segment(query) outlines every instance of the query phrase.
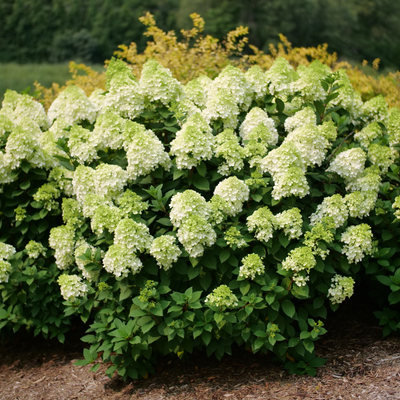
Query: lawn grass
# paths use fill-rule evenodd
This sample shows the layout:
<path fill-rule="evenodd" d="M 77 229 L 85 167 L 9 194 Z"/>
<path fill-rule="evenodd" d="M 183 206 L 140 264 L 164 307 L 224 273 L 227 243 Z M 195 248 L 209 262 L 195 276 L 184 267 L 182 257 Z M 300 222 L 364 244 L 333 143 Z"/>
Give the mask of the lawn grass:
<path fill-rule="evenodd" d="M 34 88 L 33 84 L 36 80 L 45 86 L 48 87 L 54 82 L 61 84 L 72 77 L 69 72 L 68 63 L 58 64 L 50 64 L 46 63 L 40 64 L 28 64 L 6 63 L 0 63 L 0 103 L 7 88 L 20 92 L 24 90 L 29 86 L 33 92 Z M 100 71 L 103 66 L 97 65 L 93 68 Z"/>

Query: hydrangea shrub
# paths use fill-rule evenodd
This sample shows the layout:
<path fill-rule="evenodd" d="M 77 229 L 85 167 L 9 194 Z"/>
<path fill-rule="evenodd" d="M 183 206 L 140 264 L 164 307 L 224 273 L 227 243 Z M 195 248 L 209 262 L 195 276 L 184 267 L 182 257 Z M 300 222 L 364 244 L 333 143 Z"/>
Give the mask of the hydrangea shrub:
<path fill-rule="evenodd" d="M 88 334 L 81 339 L 91 345 L 80 365 L 94 363 L 93 371 L 103 362 L 112 362 L 106 374 L 117 372 L 125 379 L 136 379 L 152 371 L 158 357 L 172 353 L 181 358 L 200 348 L 219 358 L 231 353 L 233 345 L 245 346 L 253 352 L 274 353 L 291 372 L 312 374 L 324 361 L 315 356 L 314 342 L 327 331 L 322 326 L 329 312 L 352 295 L 360 282 L 369 284 L 382 304 L 400 303 L 400 260 L 398 253 L 400 206 L 399 174 L 400 110 L 389 108 L 381 96 L 363 103 L 341 71 L 334 72 L 317 61 L 296 70 L 282 57 L 265 73 L 255 66 L 245 73 L 230 65 L 216 79 L 198 78 L 183 85 L 153 59 L 144 65 L 139 81 L 122 61 L 112 60 L 107 71 L 107 91 L 88 99 L 80 89 L 69 87 L 53 102 L 48 113 L 27 96 L 7 91 L 0 114 L 1 215 L 0 270 L 0 329 L 24 327 L 62 338 L 73 315 L 89 323 Z M 394 309 L 384 308 L 376 313 L 386 334 L 399 329 L 400 314 Z"/>

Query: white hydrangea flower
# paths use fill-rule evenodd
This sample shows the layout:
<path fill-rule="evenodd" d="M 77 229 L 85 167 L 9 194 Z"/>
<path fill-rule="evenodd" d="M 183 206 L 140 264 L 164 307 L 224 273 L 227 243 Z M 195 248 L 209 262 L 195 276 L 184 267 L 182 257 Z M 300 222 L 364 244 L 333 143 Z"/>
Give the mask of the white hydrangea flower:
<path fill-rule="evenodd" d="M 63 118 L 69 126 L 82 121 L 87 120 L 91 123 L 95 121 L 97 114 L 96 106 L 88 99 L 83 89 L 76 86 L 69 86 L 61 92 L 51 105 L 48 111 L 48 116 L 51 123 L 56 119 Z"/>
<path fill-rule="evenodd" d="M 282 269 L 293 272 L 293 279 L 294 283 L 298 286 L 305 286 L 309 278 L 306 274 L 308 274 L 312 268 L 316 265 L 316 261 L 312 251 L 308 246 L 302 246 L 290 251 L 289 255 L 286 258 L 282 263 Z"/>
<path fill-rule="evenodd" d="M 272 145 L 276 145 L 278 141 L 278 133 L 275 127 L 275 123 L 273 119 L 269 118 L 266 112 L 257 107 L 255 107 L 250 110 L 240 127 L 240 134 L 243 140 L 247 140 L 249 135 L 253 131 L 261 125 L 269 134 L 268 144 Z"/>
<path fill-rule="evenodd" d="M 19 94 L 15 91 L 11 90 L 7 90 L 4 95 L 4 99 L 2 103 L 3 109 L 9 109 L 15 117 L 22 116 L 29 118 L 36 122 L 40 128 L 44 130 L 48 129 L 50 124 L 44 108 L 42 104 L 35 100 L 30 96 L 26 94 Z"/>
<path fill-rule="evenodd" d="M 197 258 L 203 255 L 205 246 L 212 246 L 216 240 L 216 234 L 211 225 L 206 219 L 196 214 L 192 214 L 181 223 L 178 229 L 177 234 L 178 239 L 188 253 L 190 257 Z"/>
<path fill-rule="evenodd" d="M 207 95 L 211 87 L 213 82 L 210 78 L 205 75 L 198 76 L 199 77 L 188 82 L 185 87 L 185 93 L 188 99 L 192 101 L 194 104 L 202 109 L 205 108 L 206 103 L 207 99 Z"/>
<path fill-rule="evenodd" d="M 368 192 L 372 191 L 374 192 L 378 192 L 381 184 L 382 179 L 380 175 L 380 170 L 377 166 L 373 166 L 365 169 L 360 176 L 353 180 L 349 181 L 346 190 L 357 191 Z"/>
<path fill-rule="evenodd" d="M 212 121 L 222 120 L 224 128 L 230 128 L 235 129 L 238 123 L 239 108 L 238 107 L 233 96 L 231 94 L 227 89 L 220 89 L 220 90 L 211 92 L 207 99 L 206 108 L 202 112 L 204 119 L 209 123 Z"/>
<path fill-rule="evenodd" d="M 217 92 L 221 90 L 226 90 L 229 92 L 233 99 L 240 109 L 246 111 L 249 107 L 252 101 L 252 92 L 251 87 L 245 76 L 242 71 L 238 68 L 228 64 L 214 80 L 212 84 L 211 88 L 209 92 L 209 96 L 213 96 Z"/>
<path fill-rule="evenodd" d="M 210 212 L 210 208 L 207 203 L 203 196 L 198 193 L 194 191 L 189 189 L 181 193 L 178 193 L 172 197 L 170 204 L 171 211 L 170 214 L 170 218 L 172 223 L 175 227 L 179 227 L 183 221 L 193 215 L 197 215 L 206 219 L 208 219 Z"/>
<path fill-rule="evenodd" d="M 338 74 L 338 79 L 334 82 L 334 86 L 340 86 L 337 90 L 338 96 L 330 101 L 329 106 L 337 106 L 339 105 L 349 112 L 350 116 L 350 120 L 354 123 L 357 118 L 359 118 L 362 112 L 362 108 L 363 104 L 360 93 L 355 91 L 345 70 L 339 70 L 335 72 Z"/>
<path fill-rule="evenodd" d="M 394 107 L 389 110 L 385 123 L 388 132 L 390 145 L 392 146 L 396 144 L 400 143 L 400 109 L 396 107 Z"/>
<path fill-rule="evenodd" d="M 214 195 L 207 204 L 210 208 L 210 215 L 209 220 L 213 225 L 217 225 L 223 222 L 225 218 L 229 215 L 230 215 L 230 210 L 231 208 L 230 203 L 225 200 L 220 196 L 218 195 Z"/>
<path fill-rule="evenodd" d="M 207 160 L 211 159 L 213 155 L 214 143 L 215 139 L 208 124 L 204 119 L 201 114 L 197 113 L 190 117 L 187 122 L 183 124 L 182 129 L 176 133 L 176 138 L 170 143 L 171 147 L 171 154 L 176 156 L 176 162 L 178 169 L 190 169 L 199 164 L 203 160 Z"/>
<path fill-rule="evenodd" d="M 127 277 L 129 273 L 135 274 L 139 273 L 143 266 L 141 261 L 134 253 L 128 252 L 130 251 L 123 246 L 114 244 L 110 246 L 103 259 L 103 265 L 106 271 L 113 274 L 117 277 Z"/>
<path fill-rule="evenodd" d="M 322 221 L 324 217 L 332 217 L 334 221 L 335 227 L 338 228 L 342 226 L 348 218 L 348 210 L 346 204 L 344 200 L 340 194 L 336 194 L 329 197 L 325 197 L 322 203 L 318 205 L 316 210 L 310 217 L 310 224 L 314 225 Z"/>
<path fill-rule="evenodd" d="M 214 307 L 225 308 L 232 308 L 237 307 L 238 303 L 238 299 L 232 292 L 228 286 L 224 285 L 220 285 L 220 286 L 214 289 L 212 293 L 206 296 L 205 304 L 210 305 Z"/>
<path fill-rule="evenodd" d="M 117 207 L 110 205 L 104 204 L 100 204 L 94 211 L 91 221 L 91 228 L 93 232 L 99 235 L 106 229 L 110 232 L 114 232 L 118 224 L 123 217 L 122 211 Z M 85 213 L 85 206 L 84 211 Z"/>
<path fill-rule="evenodd" d="M 279 56 L 274 62 L 270 69 L 266 72 L 266 76 L 268 80 L 269 84 L 269 89 L 272 94 L 283 95 L 287 95 L 291 94 L 292 86 L 292 82 L 296 81 L 299 77 L 299 75 L 293 68 L 285 58 Z"/>
<path fill-rule="evenodd" d="M 265 267 L 260 256 L 254 253 L 249 254 L 242 259 L 242 264 L 239 271 L 239 277 L 246 279 L 250 279 L 254 280 L 256 276 L 264 273 Z"/>
<path fill-rule="evenodd" d="M 242 210 L 243 203 L 249 199 L 250 190 L 247 185 L 236 177 L 229 177 L 220 182 L 216 187 L 214 191 L 214 195 L 218 195 L 223 199 L 229 204 L 230 209 L 225 211 L 229 215 L 234 216 Z"/>
<path fill-rule="evenodd" d="M 354 139 L 359 142 L 362 147 L 367 148 L 369 147 L 373 140 L 383 135 L 382 129 L 378 122 L 374 121 L 366 126 L 354 135 Z"/>
<path fill-rule="evenodd" d="M 293 116 L 286 119 L 284 124 L 285 130 L 289 133 L 302 126 L 311 124 L 314 125 L 317 123 L 315 111 L 310 107 L 306 107 L 301 110 L 295 113 Z"/>
<path fill-rule="evenodd" d="M 335 172 L 336 173 L 343 178 L 348 181 L 354 180 L 359 177 L 362 173 L 364 169 L 366 158 L 366 153 L 360 148 L 355 148 L 341 152 L 339 155 L 338 154 L 335 158 L 331 163 L 327 171 Z"/>
<path fill-rule="evenodd" d="M 103 206 L 113 206 L 112 201 L 106 199 L 102 196 L 89 192 L 84 198 L 83 203 L 84 204 L 80 203 L 82 206 L 82 212 L 85 218 L 93 218 L 94 214 L 98 207 Z M 124 214 L 122 210 L 120 210 L 121 212 L 121 219 L 123 214 Z"/>
<path fill-rule="evenodd" d="M 127 120 L 126 120 L 115 113 L 110 111 L 108 111 L 103 114 L 99 115 L 97 119 L 95 124 L 94 129 L 91 135 L 90 140 L 94 148 L 105 150 L 108 147 L 112 149 L 121 149 L 124 141 L 123 131 L 126 129 Z"/>
<path fill-rule="evenodd" d="M 147 101 L 154 102 L 159 101 L 166 105 L 172 102 L 177 101 L 182 97 L 184 92 L 183 87 L 176 79 L 172 77 L 172 73 L 167 69 L 162 66 L 154 59 L 149 59 L 143 66 L 141 77 L 139 82 L 141 90 Z"/>
<path fill-rule="evenodd" d="M 91 139 L 91 131 L 82 127 L 74 124 L 71 128 L 69 137 L 68 146 L 70 150 L 70 155 L 77 158 L 77 160 L 80 164 L 89 163 L 95 159 L 98 158 L 96 149 Z"/>
<path fill-rule="evenodd" d="M 49 211 L 53 210 L 57 210 L 59 208 L 59 204 L 56 200 L 60 195 L 60 191 L 56 188 L 54 183 L 53 182 L 42 185 L 33 196 L 34 200 L 38 202 L 43 202 L 43 207 Z"/>
<path fill-rule="evenodd" d="M 60 286 L 61 294 L 64 299 L 72 303 L 75 302 L 77 297 L 82 297 L 88 292 L 88 288 L 86 284 L 81 281 L 81 277 L 74 275 L 69 275 L 63 274 L 59 276 L 57 281 Z"/>
<path fill-rule="evenodd" d="M 273 175 L 274 183 L 274 188 L 272 192 L 272 197 L 276 200 L 293 195 L 297 197 L 301 198 L 309 194 L 310 189 L 303 169 L 299 167 L 288 167 L 287 170 L 282 170 L 285 171 Z"/>
<path fill-rule="evenodd" d="M 16 251 L 14 247 L 11 245 L 1 242 L 0 243 L 0 260 L 6 260 L 8 259 L 15 254 Z"/>
<path fill-rule="evenodd" d="M 377 197 L 377 192 L 375 191 L 362 192 L 358 191 L 354 191 L 353 193 L 348 194 L 344 197 L 344 201 L 349 211 L 349 215 L 354 218 L 363 218 L 364 216 L 368 216 L 371 211 L 375 208 Z"/>
<path fill-rule="evenodd" d="M 388 115 L 388 105 L 385 99 L 382 95 L 378 95 L 364 103 L 362 107 L 363 116 L 362 116 L 365 121 L 373 121 L 384 122 Z"/>
<path fill-rule="evenodd" d="M 395 209 L 394 215 L 399 219 L 400 219 L 400 196 L 397 196 L 395 199 L 394 203 L 392 204 L 392 208 Z"/>
<path fill-rule="evenodd" d="M 0 150 L 0 185 L 2 184 L 6 184 L 11 182 L 17 179 L 18 176 L 13 174 L 12 172 L 11 163 L 11 157 L 8 155 L 3 154 Z M 2 193 L 2 187 L 0 186 L 0 193 Z"/>
<path fill-rule="evenodd" d="M 59 166 L 52 169 L 49 174 L 48 180 L 51 182 L 56 182 L 59 189 L 67 196 L 73 196 L 73 188 L 72 181 L 74 176 L 74 172 L 66 169 L 65 167 Z"/>
<path fill-rule="evenodd" d="M 7 283 L 9 279 L 9 275 L 11 274 L 12 270 L 12 265 L 7 261 L 0 259 L 0 283 Z"/>
<path fill-rule="evenodd" d="M 201 109 L 195 105 L 192 101 L 187 98 L 185 98 L 177 102 L 176 102 L 171 106 L 170 110 L 174 112 L 176 118 L 179 125 L 179 126 L 183 126 L 183 122 L 186 118 L 187 119 L 196 114 L 201 114 Z"/>
<path fill-rule="evenodd" d="M 247 225 L 249 232 L 256 231 L 255 236 L 258 240 L 268 242 L 272 238 L 273 234 L 277 221 L 275 217 L 267 206 L 260 208 L 247 218 Z"/>
<path fill-rule="evenodd" d="M 222 157 L 225 161 L 219 165 L 218 172 L 222 175 L 228 175 L 231 170 L 239 171 L 243 169 L 244 164 L 243 159 L 245 156 L 245 150 L 239 143 L 238 137 L 234 133 L 232 129 L 227 129 L 217 135 L 215 139 L 217 144 L 215 152 L 216 157 Z"/>
<path fill-rule="evenodd" d="M 128 217 L 132 214 L 140 214 L 144 211 L 148 209 L 148 205 L 147 202 L 143 202 L 141 196 L 140 196 L 128 189 L 120 196 L 116 199 L 116 203 L 120 209 L 123 213 L 124 217 Z"/>
<path fill-rule="evenodd" d="M 328 291 L 328 297 L 332 304 L 339 304 L 343 302 L 346 298 L 350 298 L 354 292 L 354 285 L 355 281 L 350 277 L 344 277 L 340 275 L 336 274 L 332 279 L 332 283 Z"/>
<path fill-rule="evenodd" d="M 62 214 L 63 220 L 65 224 L 70 225 L 77 228 L 82 225 L 83 221 L 83 216 L 82 212 L 81 207 L 77 200 L 71 198 L 67 198 L 63 197 L 62 200 Z"/>
<path fill-rule="evenodd" d="M 342 249 L 342 253 L 345 254 L 350 264 L 351 263 L 357 263 L 361 261 L 364 257 L 364 256 L 372 253 L 372 232 L 370 226 L 366 224 L 359 224 L 361 225 L 352 226 L 348 227 L 341 237 L 341 242 L 345 243 Z"/>
<path fill-rule="evenodd" d="M 99 271 L 90 271 L 86 270 L 85 266 L 93 261 L 89 260 L 83 260 L 79 258 L 85 254 L 87 250 L 89 250 L 92 258 L 95 256 L 96 248 L 90 245 L 83 239 L 78 242 L 74 254 L 75 262 L 81 272 L 83 277 L 89 281 L 96 281 L 99 275 Z"/>
<path fill-rule="evenodd" d="M 276 226 L 284 230 L 285 235 L 292 239 L 298 239 L 302 234 L 302 227 L 303 221 L 301 213 L 299 209 L 295 207 L 284 211 L 280 213 L 275 216 L 276 222 Z"/>
<path fill-rule="evenodd" d="M 166 271 L 171 268 L 173 263 L 177 261 L 182 252 L 176 244 L 176 240 L 175 237 L 167 235 L 163 235 L 154 239 L 151 245 L 150 249 L 150 253 L 156 260 L 158 265 Z"/>
<path fill-rule="evenodd" d="M 318 60 L 315 60 L 307 67 L 303 65 L 299 65 L 297 69 L 297 73 L 299 74 L 299 79 L 295 81 L 291 84 L 291 92 L 300 92 L 303 99 L 307 102 L 320 101 L 325 99 L 326 93 L 324 89 L 321 84 L 321 80 L 322 80 L 332 74 L 331 69 L 327 66 L 323 64 Z"/>
<path fill-rule="evenodd" d="M 49 235 L 49 244 L 52 249 L 55 250 L 55 254 L 56 264 L 59 269 L 63 270 L 74 264 L 75 259 L 74 256 L 75 239 L 74 241 L 75 231 L 71 226 L 67 225 L 63 225 L 58 227 L 52 228 Z"/>
<path fill-rule="evenodd" d="M 224 233 L 224 238 L 227 243 L 231 248 L 235 245 L 238 249 L 239 248 L 247 246 L 246 242 L 243 238 L 239 230 L 235 227 L 231 227 Z"/>
<path fill-rule="evenodd" d="M 108 65 L 106 76 L 107 76 L 107 82 L 106 86 L 108 91 L 105 96 L 105 101 L 102 111 L 109 111 L 117 114 L 123 117 L 133 119 L 140 115 L 144 109 L 144 97 L 139 84 L 133 75 L 131 70 L 125 62 L 113 58 Z"/>
<path fill-rule="evenodd" d="M 126 155 L 128 163 L 127 170 L 129 178 L 133 180 L 137 179 L 140 176 L 147 175 L 152 171 L 161 166 L 168 171 L 172 165 L 170 159 L 164 148 L 163 144 L 151 130 L 145 131 L 138 131 L 135 136 L 133 136 L 128 146 Z"/>
<path fill-rule="evenodd" d="M 127 172 L 123 170 L 120 166 L 116 165 L 104 164 L 99 164 L 96 168 L 94 175 L 94 183 L 97 195 L 103 196 L 109 199 L 113 200 L 122 195 L 123 189 L 127 182 L 128 176 Z"/>
<path fill-rule="evenodd" d="M 250 88 L 253 94 L 253 98 L 256 100 L 263 100 L 267 93 L 269 95 L 268 84 L 268 78 L 262 70 L 258 65 L 253 65 L 255 66 L 250 67 L 245 74 L 245 77 L 250 86 Z"/>
<path fill-rule="evenodd" d="M 93 103 L 95 107 L 97 112 L 98 112 L 104 108 L 105 106 L 106 96 L 106 92 L 102 89 L 95 89 L 91 94 L 89 97 L 89 100 Z"/>
<path fill-rule="evenodd" d="M 370 144 L 368 151 L 368 158 L 372 164 L 377 165 L 381 169 L 382 173 L 386 173 L 391 164 L 395 162 L 395 161 L 398 156 L 398 152 L 391 148 L 377 144 Z"/>
<path fill-rule="evenodd" d="M 11 132 L 14 128 L 15 127 L 14 124 L 8 116 L 4 113 L 3 115 L 3 112 L 5 112 L 4 109 L 0 109 L 0 136 L 4 135 L 5 132 Z"/>
<path fill-rule="evenodd" d="M 73 192 L 80 204 L 83 205 L 87 194 L 90 193 L 95 193 L 96 190 L 94 182 L 94 178 L 95 170 L 90 167 L 82 166 L 84 165 L 79 165 L 76 169 L 74 173 L 73 180 L 72 179 Z"/>
<path fill-rule="evenodd" d="M 142 223 L 138 223 L 129 218 L 125 218 L 120 220 L 115 230 L 114 244 L 123 246 L 130 252 L 145 252 L 150 249 L 153 238 L 150 234 L 148 227 Z"/>

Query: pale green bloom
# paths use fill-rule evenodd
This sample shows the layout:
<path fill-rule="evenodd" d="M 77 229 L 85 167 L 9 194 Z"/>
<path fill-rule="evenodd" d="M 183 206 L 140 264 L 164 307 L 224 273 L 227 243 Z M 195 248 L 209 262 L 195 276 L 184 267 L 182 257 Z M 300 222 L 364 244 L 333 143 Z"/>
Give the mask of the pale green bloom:
<path fill-rule="evenodd" d="M 331 163 L 327 171 L 335 172 L 336 173 L 347 181 L 350 181 L 356 179 L 361 175 L 364 170 L 365 163 L 366 159 L 366 153 L 360 148 L 355 148 L 341 152 L 339 155 L 338 154 L 335 158 Z"/>
<path fill-rule="evenodd" d="M 245 74 L 245 77 L 250 86 L 253 98 L 256 100 L 262 100 L 269 93 L 268 86 L 268 79 L 266 75 L 258 65 L 255 65 L 249 68 Z"/>
<path fill-rule="evenodd" d="M 128 189 L 120 196 L 116 199 L 116 203 L 119 207 L 125 217 L 129 217 L 130 214 L 140 214 L 144 211 L 148 209 L 148 205 L 147 202 L 143 202 L 141 196 L 140 196 Z"/>
<path fill-rule="evenodd" d="M 294 272 L 293 273 L 293 279 L 294 283 L 298 286 L 304 286 L 309 279 L 307 275 L 310 271 L 310 269 L 316 265 L 316 261 L 312 251 L 308 246 L 299 247 L 292 250 L 282 263 L 282 269 Z"/>
<path fill-rule="evenodd" d="M 349 216 L 356 218 L 362 218 L 367 215 L 375 208 L 375 204 L 377 199 L 377 191 L 365 191 L 361 192 L 359 191 L 355 191 L 352 193 L 348 194 L 343 198 L 349 211 Z"/>
<path fill-rule="evenodd" d="M 93 232 L 99 235 L 106 229 L 110 232 L 114 232 L 123 215 L 121 211 L 118 207 L 112 206 L 106 204 L 102 204 L 97 207 L 94 212 L 91 221 L 91 228 Z"/>
<path fill-rule="evenodd" d="M 243 159 L 245 156 L 245 149 L 239 144 L 238 137 L 234 133 L 232 129 L 227 129 L 222 132 L 216 136 L 216 140 L 217 144 L 215 152 L 216 157 L 220 157 L 225 160 L 218 168 L 218 172 L 222 175 L 228 175 L 232 169 L 239 171 L 244 167 Z"/>
<path fill-rule="evenodd" d="M 235 227 L 230 227 L 225 233 L 224 238 L 227 243 L 231 248 L 235 246 L 239 248 L 247 246 L 246 242 L 243 238 L 239 230 Z"/>
<path fill-rule="evenodd" d="M 388 105 L 385 99 L 382 95 L 378 95 L 364 103 L 362 107 L 363 116 L 362 116 L 364 120 L 369 121 L 373 121 L 384 122 L 388 115 Z"/>
<path fill-rule="evenodd" d="M 92 133 L 90 139 L 93 147 L 103 150 L 107 148 L 116 149 L 122 148 L 124 137 L 123 133 L 127 126 L 127 120 L 120 117 L 116 112 L 108 111 L 103 114 L 99 115 L 97 119 Z"/>
<path fill-rule="evenodd" d="M 242 210 L 243 204 L 249 197 L 250 191 L 247 185 L 236 177 L 229 177 L 220 182 L 216 187 L 214 191 L 214 195 L 218 195 L 224 199 L 229 205 L 229 209 L 224 211 L 228 215 L 234 216 Z"/>
<path fill-rule="evenodd" d="M 353 278 L 349 277 L 344 277 L 340 275 L 336 274 L 332 279 L 332 283 L 328 291 L 328 296 L 332 304 L 338 304 L 343 302 L 346 298 L 350 298 L 354 292 L 354 284 L 355 282 Z"/>
<path fill-rule="evenodd" d="M 56 188 L 53 182 L 42 185 L 33 196 L 34 200 L 38 202 L 43 202 L 43 207 L 49 211 L 59 209 L 59 204 L 56 200 L 60 195 L 60 191 Z"/>
<path fill-rule="evenodd" d="M 185 93 L 188 99 L 190 99 L 194 104 L 202 109 L 204 108 L 206 104 L 208 91 L 211 87 L 213 82 L 210 78 L 205 75 L 198 76 L 199 77 L 188 82 L 185 87 Z"/>
<path fill-rule="evenodd" d="M 123 191 L 123 189 L 127 182 L 128 176 L 127 172 L 117 165 L 103 164 L 99 164 L 96 168 L 94 175 L 94 183 L 97 194 L 111 200 L 115 199 L 121 195 Z"/>
<path fill-rule="evenodd" d="M 68 145 L 70 149 L 70 156 L 75 157 L 80 164 L 89 163 L 97 158 L 97 152 L 95 146 L 92 142 L 91 138 L 92 132 L 89 130 L 77 125 L 73 125 L 70 130 Z"/>
<path fill-rule="evenodd" d="M 150 253 L 156 260 L 158 265 L 165 270 L 171 269 L 172 264 L 176 262 L 181 254 L 181 251 L 177 245 L 175 237 L 167 235 L 163 235 L 154 239 L 151 245 L 150 249 Z"/>
<path fill-rule="evenodd" d="M 90 281 L 96 281 L 99 275 L 99 271 L 89 271 L 85 269 L 85 266 L 90 263 L 91 263 L 96 251 L 96 248 L 90 245 L 82 239 L 82 240 L 78 242 L 74 253 L 75 258 L 75 262 L 79 269 L 82 273 L 83 277 Z M 83 260 L 79 257 L 84 255 L 89 250 L 91 259 L 87 260 Z"/>
<path fill-rule="evenodd" d="M 260 208 L 247 218 L 247 225 L 249 232 L 255 231 L 255 236 L 258 240 L 267 242 L 271 239 L 273 235 L 274 229 L 277 223 L 276 217 L 275 217 L 267 206 Z"/>
<path fill-rule="evenodd" d="M 36 259 L 41 255 L 46 258 L 46 250 L 47 250 L 41 243 L 31 240 L 25 247 L 26 252 L 27 250 L 28 257 L 33 258 L 31 259 Z"/>
<path fill-rule="evenodd" d="M 358 263 L 363 259 L 365 255 L 368 255 L 372 253 L 372 232 L 370 226 L 366 224 L 359 224 L 361 225 L 352 226 L 348 227 L 342 235 L 341 240 L 345 245 L 343 246 L 342 253 L 346 255 L 349 263 Z"/>
<path fill-rule="evenodd" d="M 245 256 L 242 260 L 242 264 L 240 267 L 239 276 L 246 279 L 250 279 L 254 280 L 256 276 L 264 273 L 265 267 L 260 256 L 254 253 Z"/>
<path fill-rule="evenodd" d="M 152 242 L 153 238 L 150 234 L 149 229 L 146 225 L 142 223 L 138 223 L 129 218 L 123 218 L 118 224 L 115 230 L 114 244 L 123 246 L 130 252 L 145 252 L 149 250 Z"/>
<path fill-rule="evenodd" d="M 15 220 L 18 221 L 23 221 L 26 217 L 26 210 L 24 208 L 18 207 L 15 210 L 14 208 L 15 216 Z"/>
<path fill-rule="evenodd" d="M 214 289 L 212 293 L 209 294 L 206 298 L 205 303 L 208 305 L 221 308 L 235 308 L 238 304 L 238 299 L 226 285 L 221 285 Z"/>
<path fill-rule="evenodd" d="M 398 156 L 398 152 L 391 148 L 377 144 L 370 144 L 368 151 L 368 158 L 372 164 L 377 165 L 381 169 L 382 173 L 386 173 L 390 165 L 395 162 L 395 161 Z"/>
<path fill-rule="evenodd" d="M 302 227 L 303 221 L 301 213 L 299 209 L 295 207 L 290 209 L 276 215 L 275 218 L 276 222 L 275 223 L 277 227 L 284 230 L 285 235 L 291 239 L 295 239 L 299 238 L 302 234 Z"/>
<path fill-rule="evenodd" d="M 326 217 L 332 217 L 336 228 L 340 227 L 344 224 L 348 217 L 348 210 L 345 202 L 343 198 L 340 194 L 336 194 L 329 197 L 325 197 L 322 203 L 318 205 L 317 209 L 310 217 L 310 224 L 314 225 L 319 222 L 320 222 Z"/>
<path fill-rule="evenodd" d="M 285 58 L 279 56 L 274 62 L 270 69 L 266 72 L 266 76 L 268 80 L 269 84 L 269 89 L 272 94 L 283 95 L 287 95 L 292 93 L 292 82 L 296 81 L 299 77 L 299 75 Z"/>
<path fill-rule="evenodd" d="M 334 239 L 335 222 L 332 217 L 323 217 L 322 220 L 314 225 L 311 230 L 305 233 L 305 238 L 304 245 L 309 247 L 312 251 L 315 256 L 319 256 L 324 260 L 330 252 L 329 250 L 324 247 L 322 247 L 318 244 L 322 241 L 326 243 L 331 243 Z"/>
<path fill-rule="evenodd" d="M 74 241 L 75 232 L 73 228 L 69 225 L 65 225 L 57 227 L 51 229 L 49 237 L 49 244 L 52 249 L 55 250 L 55 254 L 56 264 L 59 269 L 66 269 L 70 266 L 74 264 L 75 259 L 74 254 L 75 239 Z"/>
<path fill-rule="evenodd" d="M 143 266 L 142 262 L 135 254 L 131 252 L 122 245 L 113 244 L 109 248 L 103 259 L 103 265 L 106 271 L 118 277 L 127 277 L 129 273 L 135 274 L 139 272 Z"/>
<path fill-rule="evenodd" d="M 12 271 L 12 265 L 7 261 L 0 259 L 0 283 L 7 283 L 9 279 L 9 276 Z"/>
<path fill-rule="evenodd" d="M 6 260 L 10 258 L 11 256 L 15 254 L 16 251 L 15 248 L 11 245 L 1 242 L 0 243 L 0 260 L 2 259 Z"/>
<path fill-rule="evenodd" d="M 65 196 L 62 200 L 62 215 L 64 223 L 72 226 L 76 228 L 80 226 L 83 222 L 84 218 L 82 212 L 79 202 L 74 199 L 70 198 L 65 198 Z"/>
<path fill-rule="evenodd" d="M 293 116 L 286 119 L 284 124 L 285 130 L 289 133 L 300 127 L 304 125 L 310 125 L 308 124 L 316 125 L 316 115 L 314 110 L 310 107 L 306 107 L 301 110 L 295 113 Z"/>
<path fill-rule="evenodd" d="M 364 148 L 368 148 L 372 142 L 374 140 L 379 137 L 383 135 L 382 129 L 378 122 L 374 121 L 367 125 L 354 135 L 354 139 L 360 143 Z"/>
<path fill-rule="evenodd" d="M 69 275 L 63 274 L 59 276 L 57 281 L 60 286 L 61 294 L 65 300 L 71 302 L 75 302 L 77 297 L 82 297 L 88 292 L 88 288 L 86 284 L 82 282 L 80 277 L 76 275 Z"/>

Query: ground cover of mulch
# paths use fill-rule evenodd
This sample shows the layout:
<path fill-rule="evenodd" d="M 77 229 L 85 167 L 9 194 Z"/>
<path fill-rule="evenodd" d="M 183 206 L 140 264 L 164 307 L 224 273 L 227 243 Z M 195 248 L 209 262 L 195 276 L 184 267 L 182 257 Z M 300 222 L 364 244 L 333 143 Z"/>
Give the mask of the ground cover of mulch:
<path fill-rule="evenodd" d="M 290 375 L 279 365 L 273 363 L 271 356 L 252 354 L 238 349 L 234 354 L 219 361 L 214 358 L 208 358 L 202 353 L 196 354 L 185 362 L 172 358 L 162 359 L 156 367 L 157 373 L 144 380 L 132 382 L 124 382 L 117 376 L 111 379 L 103 374 L 107 366 L 103 366 L 95 373 L 89 372 L 90 366 L 75 366 L 74 362 L 82 357 L 84 345 L 78 338 L 84 333 L 79 327 L 68 336 L 64 346 L 56 341 L 20 336 L 0 345 L 0 396 L 1 400 L 32 399 L 36 400 L 93 399 L 145 399 L 150 400 L 173 399 L 208 399 L 221 400 L 256 399 L 400 399 L 400 336 L 393 335 L 384 339 L 369 306 L 361 301 L 350 303 L 328 318 L 328 333 L 317 342 L 316 349 L 318 355 L 328 359 L 327 364 L 319 369 L 316 377 Z"/>

